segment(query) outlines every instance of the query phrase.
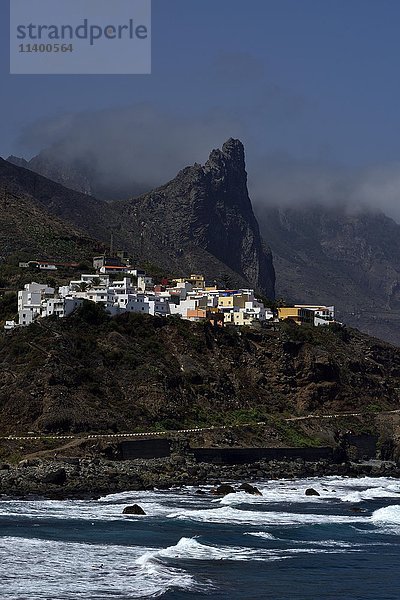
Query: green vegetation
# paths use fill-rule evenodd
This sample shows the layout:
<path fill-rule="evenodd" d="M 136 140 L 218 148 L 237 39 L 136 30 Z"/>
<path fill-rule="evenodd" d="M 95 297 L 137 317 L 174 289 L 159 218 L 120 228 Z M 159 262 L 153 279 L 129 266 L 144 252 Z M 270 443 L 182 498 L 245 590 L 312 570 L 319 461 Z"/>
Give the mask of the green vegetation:
<path fill-rule="evenodd" d="M 110 322 L 110 317 L 106 312 L 104 306 L 90 301 L 84 300 L 83 304 L 76 312 L 74 318 L 78 323 L 81 322 L 87 325 L 95 326 L 99 326 L 106 323 Z"/>
<path fill-rule="evenodd" d="M 262 408 L 243 409 L 239 409 L 231 411 L 225 415 L 225 421 L 227 425 L 241 425 L 250 423 L 254 424 L 261 421 L 265 421 L 270 417 L 266 413 L 265 408 L 261 407 Z"/>
<path fill-rule="evenodd" d="M 17 294 L 12 292 L 6 293 L 2 296 L 0 296 L 0 327 L 2 327 L 5 321 L 14 319 L 17 313 Z"/>
<path fill-rule="evenodd" d="M 316 447 L 321 446 L 321 440 L 316 437 L 311 437 L 303 431 L 302 425 L 294 422 L 292 423 L 278 417 L 271 417 L 269 423 L 289 446 L 298 447 Z"/>
<path fill-rule="evenodd" d="M 376 403 L 370 403 L 364 408 L 364 412 L 372 414 L 380 413 L 384 407 L 381 406 L 383 405 Z"/>
<path fill-rule="evenodd" d="M 274 312 L 272 313 L 277 314 L 278 310 L 278 308 L 287 306 L 287 305 L 286 301 L 282 298 L 278 298 L 274 300 L 272 300 L 261 294 L 257 294 L 256 296 L 258 300 L 262 302 L 263 303 L 265 307 L 269 308 Z"/>
<path fill-rule="evenodd" d="M 31 283 L 33 280 L 37 283 L 49 285 L 51 287 L 57 287 L 61 285 L 65 285 L 69 283 L 71 279 L 78 279 L 82 273 L 89 273 L 93 271 L 93 268 L 86 265 L 81 265 L 76 269 L 64 269 L 60 268 L 56 271 L 52 272 L 48 272 L 34 268 L 35 269 L 21 268 L 16 265 L 0 263 L 0 289 L 19 290 L 23 288 L 25 284 Z"/>
<path fill-rule="evenodd" d="M 163 279 L 171 280 L 177 275 L 170 272 L 166 272 L 165 268 L 162 268 L 155 264 L 148 261 L 142 262 L 142 267 L 145 272 L 149 276 L 153 278 L 155 284 L 160 284 Z"/>
<path fill-rule="evenodd" d="M 280 331 L 289 339 L 294 342 L 309 343 L 317 345 L 324 345 L 329 342 L 334 344 L 338 341 L 346 343 L 350 341 L 351 337 L 348 328 L 337 323 L 327 326 L 322 326 L 316 327 L 312 325 L 304 324 L 300 326 L 290 319 L 286 319 L 280 322 L 279 327 Z"/>
<path fill-rule="evenodd" d="M 214 328 L 207 322 L 192 323 L 178 318 L 153 317 L 136 313 L 127 313 L 111 318 L 101 305 L 86 301 L 72 317 L 58 320 L 51 318 L 2 336 L 0 347 L 0 431 L 87 432 L 146 431 L 228 425 L 253 425 L 261 421 L 277 433 L 282 444 L 302 446 L 320 445 L 319 440 L 299 423 L 285 422 L 283 416 L 347 412 L 354 409 L 367 415 L 398 406 L 400 351 L 347 329 L 348 341 L 343 340 L 342 329 L 301 327 L 284 323 L 279 331 L 255 330 L 248 328 Z M 13 300 L 8 299 L 3 305 L 3 315 Z"/>

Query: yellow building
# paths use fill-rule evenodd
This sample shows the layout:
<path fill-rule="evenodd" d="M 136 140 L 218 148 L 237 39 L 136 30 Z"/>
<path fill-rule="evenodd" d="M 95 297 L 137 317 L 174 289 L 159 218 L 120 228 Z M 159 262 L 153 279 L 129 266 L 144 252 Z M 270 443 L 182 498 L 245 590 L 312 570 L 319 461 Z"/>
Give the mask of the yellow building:
<path fill-rule="evenodd" d="M 199 288 L 204 289 L 205 287 L 205 277 L 202 275 L 195 274 L 191 274 L 189 278 L 189 282 L 196 288 Z"/>
<path fill-rule="evenodd" d="M 232 322 L 236 325 L 238 326 L 251 325 L 254 319 L 254 315 L 240 311 L 241 312 L 236 312 L 232 313 L 233 318 Z"/>
<path fill-rule="evenodd" d="M 218 301 L 218 307 L 222 309 L 227 308 L 225 309 L 230 309 L 234 307 L 234 297 L 232 296 L 219 296 Z"/>
<path fill-rule="evenodd" d="M 282 307 L 278 308 L 279 320 L 290 319 L 297 323 L 298 325 L 307 324 L 314 325 L 314 313 L 313 311 L 303 307 L 298 306 L 296 307 Z"/>
<path fill-rule="evenodd" d="M 187 277 L 174 279 L 174 282 L 178 284 L 181 283 L 185 283 L 187 282 L 193 285 L 194 288 L 199 288 L 204 289 L 205 287 L 205 278 L 203 275 L 195 274 L 191 274 L 191 275 Z"/>
<path fill-rule="evenodd" d="M 218 307 L 222 309 L 227 308 L 245 308 L 245 303 L 250 301 L 250 294 L 241 292 L 243 293 L 239 293 L 227 296 L 219 296 L 218 301 Z"/>

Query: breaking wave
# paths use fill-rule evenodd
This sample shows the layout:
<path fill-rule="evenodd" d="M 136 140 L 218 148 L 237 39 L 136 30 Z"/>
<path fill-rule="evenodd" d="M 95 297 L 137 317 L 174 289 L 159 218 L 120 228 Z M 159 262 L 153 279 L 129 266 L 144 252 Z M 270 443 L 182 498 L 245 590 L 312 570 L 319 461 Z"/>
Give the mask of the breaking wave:
<path fill-rule="evenodd" d="M 271 553 L 263 550 L 253 549 L 244 547 L 216 546 L 205 545 L 196 540 L 196 538 L 188 538 L 184 537 L 179 540 L 177 544 L 160 550 L 150 552 L 140 558 L 138 562 L 142 563 L 143 561 L 165 559 L 201 560 L 205 561 L 222 560 L 238 561 L 263 560 L 274 558 L 280 558 L 271 556 Z"/>
<path fill-rule="evenodd" d="M 366 517 L 360 517 L 340 515 L 279 512 L 267 512 L 243 510 L 236 509 L 229 506 L 225 506 L 217 509 L 191 510 L 184 509 L 178 512 L 168 514 L 167 516 L 172 519 L 219 523 L 240 524 L 285 525 L 291 525 L 337 523 L 353 523 L 364 521 Z"/>
<path fill-rule="evenodd" d="M 52 597 L 61 600 L 91 599 L 101 600 L 112 597 L 125 598 L 150 598 L 160 596 L 172 589 L 192 590 L 199 586 L 193 576 L 184 570 L 175 568 L 153 559 L 153 550 L 134 547 L 59 542 L 8 537 L 1 539 L 0 550 L 0 562 L 2 574 L 2 599 L 29 598 L 29 600 L 41 600 Z M 37 577 L 38 563 L 42 573 L 50 573 L 51 577 Z M 6 573 L 13 573 L 13 577 L 7 580 Z"/>

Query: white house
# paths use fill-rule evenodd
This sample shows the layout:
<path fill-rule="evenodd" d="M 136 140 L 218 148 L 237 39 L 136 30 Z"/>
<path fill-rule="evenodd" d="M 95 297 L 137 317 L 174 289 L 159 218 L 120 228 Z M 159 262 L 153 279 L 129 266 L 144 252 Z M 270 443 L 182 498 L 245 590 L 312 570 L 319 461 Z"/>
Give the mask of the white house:
<path fill-rule="evenodd" d="M 250 289 L 228 290 L 207 289 L 194 286 L 193 282 L 178 281 L 171 287 L 153 286 L 153 281 L 142 272 L 135 270 L 138 276 L 137 286 L 133 285 L 131 277 L 126 276 L 122 279 L 110 282 L 109 276 L 104 274 L 83 274 L 80 280 L 71 281 L 69 285 L 61 286 L 56 293 L 54 289 L 37 283 L 28 284 L 18 295 L 19 325 L 28 325 L 37 318 L 55 315 L 61 318 L 68 316 L 86 300 L 102 305 L 112 315 L 117 315 L 127 311 L 160 316 L 178 315 L 185 319 L 194 320 L 206 319 L 209 313 L 224 313 L 225 322 L 240 325 L 251 324 L 254 320 L 262 321 L 273 319 L 273 313 L 254 297 L 254 291 Z M 329 319 L 333 314 L 333 307 L 315 307 L 315 321 Z"/>
<path fill-rule="evenodd" d="M 54 297 L 43 301 L 42 306 L 41 317 L 56 316 L 62 318 L 67 317 L 75 311 L 78 307 L 82 305 L 83 300 L 77 298 L 69 297 Z"/>
<path fill-rule="evenodd" d="M 149 306 L 149 314 L 156 316 L 166 316 L 171 314 L 170 305 L 167 298 L 163 298 L 155 296 L 153 297 L 147 297 L 146 300 Z"/>
<path fill-rule="evenodd" d="M 295 305 L 296 308 L 304 308 L 309 310 L 313 312 L 314 316 L 314 326 L 328 325 L 335 321 L 335 313 L 334 306 L 312 305 Z"/>
<path fill-rule="evenodd" d="M 37 317 L 41 316 L 42 301 L 53 296 L 55 292 L 54 288 L 51 288 L 46 285 L 34 283 L 24 285 L 24 290 L 18 292 L 18 323 L 23 326 L 31 324 Z"/>
<path fill-rule="evenodd" d="M 207 295 L 202 295 L 197 294 L 192 296 L 188 296 L 185 300 L 182 300 L 177 304 L 170 303 L 170 315 L 179 315 L 183 318 L 187 318 L 187 314 L 188 310 L 206 309 L 207 305 Z"/>

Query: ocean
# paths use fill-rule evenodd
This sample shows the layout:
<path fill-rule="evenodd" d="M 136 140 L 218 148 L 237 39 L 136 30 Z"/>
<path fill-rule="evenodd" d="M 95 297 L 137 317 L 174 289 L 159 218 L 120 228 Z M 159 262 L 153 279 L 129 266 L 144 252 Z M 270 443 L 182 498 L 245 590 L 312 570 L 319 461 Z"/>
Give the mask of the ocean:
<path fill-rule="evenodd" d="M 264 496 L 252 496 L 242 492 L 218 498 L 210 494 L 198 495 L 195 488 L 164 491 L 129 492 L 107 496 L 98 500 L 38 501 L 0 500 L 0 600 L 113 600 L 143 598 L 185 599 L 190 598 L 301 600 L 327 599 L 338 600 L 400 600 L 400 480 L 389 478 L 358 478 L 326 477 L 297 480 L 262 481 L 255 483 Z M 122 516 L 124 506 L 137 503 L 146 511 L 146 516 Z M 307 487 L 315 488 L 321 496 L 305 496 Z"/>

